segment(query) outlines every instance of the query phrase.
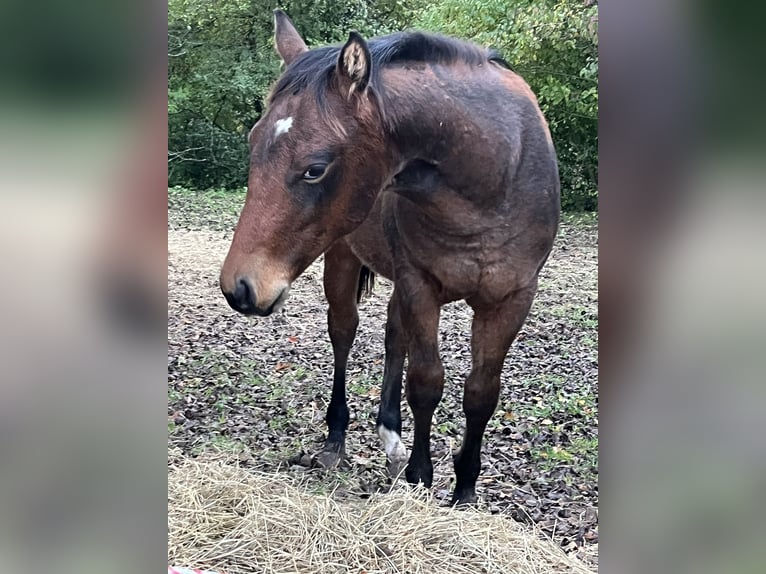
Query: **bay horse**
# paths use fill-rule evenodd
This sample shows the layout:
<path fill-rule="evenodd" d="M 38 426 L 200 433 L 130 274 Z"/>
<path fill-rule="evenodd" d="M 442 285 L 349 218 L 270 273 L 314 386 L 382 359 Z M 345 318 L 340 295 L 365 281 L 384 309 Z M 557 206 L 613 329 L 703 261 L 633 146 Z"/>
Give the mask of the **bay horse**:
<path fill-rule="evenodd" d="M 334 355 L 333 387 L 326 417 L 328 435 L 316 463 L 332 468 L 343 456 L 349 415 L 345 392 L 346 364 L 358 324 L 357 304 L 362 287 L 377 273 L 393 282 L 394 290 L 387 309 L 384 371 L 377 427 L 392 475 L 404 468 L 407 481 L 431 487 L 433 470 L 429 447 L 432 415 L 443 394 L 444 370 L 437 345 L 440 308 L 448 302 L 464 299 L 474 312 L 471 339 L 472 368 L 464 386 L 465 435 L 454 460 L 456 482 L 452 503 L 475 503 L 483 433 L 498 403 L 501 371 L 508 349 L 527 316 L 537 289 L 538 275 L 551 250 L 559 221 L 560 199 L 557 159 L 547 124 L 529 86 L 495 53 L 456 39 L 419 32 L 397 33 L 368 40 L 351 31 L 346 44 L 309 50 L 287 15 L 275 10 L 275 45 L 286 67 L 268 96 L 267 111 L 250 131 L 250 169 L 245 203 L 220 275 L 220 286 L 229 304 L 239 313 L 266 316 L 283 308 L 292 282 L 324 253 L 324 288 L 328 304 L 328 328 Z M 414 417 L 414 435 L 410 457 L 401 441 L 400 398 L 406 357 L 406 398 Z"/>

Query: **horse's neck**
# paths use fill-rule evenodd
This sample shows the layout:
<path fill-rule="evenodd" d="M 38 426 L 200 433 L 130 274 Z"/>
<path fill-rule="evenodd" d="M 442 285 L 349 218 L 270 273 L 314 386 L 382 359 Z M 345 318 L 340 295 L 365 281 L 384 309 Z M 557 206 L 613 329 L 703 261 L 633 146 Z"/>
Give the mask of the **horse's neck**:
<path fill-rule="evenodd" d="M 385 90 L 386 113 L 389 130 L 394 143 L 404 161 L 417 158 L 441 162 L 449 152 L 446 143 L 447 137 L 454 128 L 454 117 L 445 92 L 429 69 L 419 71 L 396 69 L 384 71 L 384 76 L 388 85 Z"/>
<path fill-rule="evenodd" d="M 519 128 L 513 124 L 514 110 L 509 109 L 504 88 L 492 79 L 487 68 L 457 66 L 453 69 L 446 66 L 442 68 L 405 69 L 400 67 L 383 70 L 384 88 L 384 103 L 389 132 L 404 161 L 419 159 L 444 166 L 464 164 L 484 171 L 507 165 L 512 148 L 518 149 Z M 460 166 L 456 172 L 465 171 Z"/>
<path fill-rule="evenodd" d="M 492 124 L 500 111 L 478 105 L 484 95 L 492 103 L 491 87 L 482 86 L 477 71 L 461 72 L 474 75 L 450 80 L 438 77 L 430 67 L 419 70 L 396 69 L 383 71 L 388 88 L 385 93 L 386 114 L 393 145 L 398 150 L 400 171 L 399 188 L 421 189 L 425 186 L 443 189 L 449 188 L 470 204 L 476 204 L 480 209 L 502 200 L 504 193 L 502 186 L 509 167 L 517 158 L 512 157 L 511 142 L 519 133 L 500 136 Z M 473 94 L 467 94 L 460 84 L 470 86 Z"/>

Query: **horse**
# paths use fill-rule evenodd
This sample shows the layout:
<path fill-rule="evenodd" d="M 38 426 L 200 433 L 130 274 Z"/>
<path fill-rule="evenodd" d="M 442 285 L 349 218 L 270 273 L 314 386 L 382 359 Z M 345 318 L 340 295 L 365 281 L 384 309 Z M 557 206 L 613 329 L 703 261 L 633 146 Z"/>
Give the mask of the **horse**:
<path fill-rule="evenodd" d="M 328 432 L 322 450 L 314 458 L 318 465 L 332 468 L 344 455 L 349 412 L 346 401 L 346 364 L 357 328 L 359 296 L 378 274 L 394 282 L 387 309 L 384 372 L 376 429 L 385 449 L 388 471 L 395 476 L 403 469 L 407 482 L 430 487 L 434 476 L 429 446 L 432 416 L 443 394 L 444 368 L 439 355 L 438 330 L 441 306 L 462 299 L 473 309 L 471 341 L 472 368 L 464 385 L 462 404 L 466 425 L 461 447 L 454 456 L 455 485 L 452 504 L 476 503 L 475 484 L 480 472 L 482 435 L 498 403 L 501 371 L 511 343 L 527 317 L 537 289 L 539 272 L 550 254 L 559 223 L 560 193 L 557 158 L 548 127 L 531 88 L 497 53 L 454 38 L 417 31 L 400 32 L 367 40 L 352 30 L 346 43 L 309 49 L 288 16 L 277 9 L 275 16 L 275 45 L 284 67 L 267 99 L 267 109 L 249 133 L 250 161 L 247 195 L 220 277 L 220 287 L 231 308 L 248 315 L 267 316 L 284 308 L 292 281 L 324 253 L 323 283 L 328 305 L 328 329 L 334 356 L 332 392 L 326 415 Z M 405 358 L 407 362 L 405 392 L 414 422 L 412 448 L 409 457 L 401 439 L 401 394 Z"/>

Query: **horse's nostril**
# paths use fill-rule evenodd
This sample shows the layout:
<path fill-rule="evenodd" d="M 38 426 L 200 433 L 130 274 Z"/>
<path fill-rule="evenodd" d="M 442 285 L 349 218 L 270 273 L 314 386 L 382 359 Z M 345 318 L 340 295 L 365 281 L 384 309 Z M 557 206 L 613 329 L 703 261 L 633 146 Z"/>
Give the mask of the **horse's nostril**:
<path fill-rule="evenodd" d="M 246 309 L 254 306 L 254 302 L 253 291 L 248 281 L 241 277 L 237 282 L 234 298 L 237 304 L 240 309 Z"/>
<path fill-rule="evenodd" d="M 223 291 L 228 302 L 232 308 L 239 312 L 248 314 L 253 312 L 255 305 L 254 292 L 248 280 L 244 278 L 237 279 L 234 291 L 230 293 Z"/>
<path fill-rule="evenodd" d="M 256 299 L 256 294 L 250 282 L 246 277 L 237 279 L 233 292 L 227 292 L 222 289 L 224 295 L 229 304 L 234 310 L 247 315 L 267 316 L 280 308 L 286 297 L 289 286 L 281 289 L 278 296 L 272 301 L 266 300 L 259 303 Z"/>

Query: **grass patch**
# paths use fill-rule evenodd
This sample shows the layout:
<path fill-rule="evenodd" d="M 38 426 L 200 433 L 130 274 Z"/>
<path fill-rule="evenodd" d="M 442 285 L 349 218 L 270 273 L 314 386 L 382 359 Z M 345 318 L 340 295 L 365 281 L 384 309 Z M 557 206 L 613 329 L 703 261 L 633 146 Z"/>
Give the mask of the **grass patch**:
<path fill-rule="evenodd" d="M 296 421 L 296 420 L 300 420 L 297 411 L 292 407 L 287 407 L 283 415 L 275 414 L 268 419 L 268 426 L 271 430 L 278 431 L 284 431 L 291 428 Z"/>
<path fill-rule="evenodd" d="M 187 229 L 196 229 L 233 231 L 245 200 L 246 190 L 207 190 L 203 191 L 180 187 L 168 188 L 168 200 L 169 226 Z"/>
<path fill-rule="evenodd" d="M 533 457 L 539 460 L 545 461 L 549 461 L 554 464 L 558 462 L 570 462 L 574 459 L 574 455 L 562 447 L 558 446 L 545 446 L 541 448 L 535 448 L 530 451 Z"/>
<path fill-rule="evenodd" d="M 528 451 L 530 459 L 546 472 L 567 468 L 582 477 L 591 476 L 597 472 L 598 458 L 598 438 L 591 429 L 598 429 L 598 398 L 594 391 L 586 387 L 572 387 L 564 377 L 553 375 L 543 375 L 520 381 L 520 385 L 526 389 L 523 394 L 527 397 L 525 403 L 506 403 L 504 407 L 506 413 L 504 418 L 508 418 L 533 442 Z M 543 444 L 534 444 L 533 438 L 542 434 L 549 436 Z M 530 396 L 529 389 L 534 389 L 535 393 Z"/>
<path fill-rule="evenodd" d="M 572 324 L 588 329 L 598 330 L 598 314 L 593 310 L 583 305 L 569 303 L 564 304 L 551 307 L 547 310 L 552 316 L 568 320 Z"/>
<path fill-rule="evenodd" d="M 551 425 L 562 420 L 568 421 L 577 416 L 588 421 L 597 421 L 597 403 L 594 395 L 583 392 L 574 393 L 561 390 L 557 392 L 535 397 L 532 404 L 521 405 L 507 409 L 514 413 L 517 419 L 535 422 L 552 420 Z"/>
<path fill-rule="evenodd" d="M 247 449 L 246 445 L 240 440 L 220 435 L 213 435 L 202 444 L 197 445 L 191 449 L 192 456 L 198 456 L 204 453 L 216 453 L 228 455 L 236 455 L 245 452 Z"/>
<path fill-rule="evenodd" d="M 562 212 L 560 222 L 563 227 L 598 227 L 598 212 Z"/>
<path fill-rule="evenodd" d="M 370 394 L 373 389 L 377 389 L 381 384 L 377 380 L 362 376 L 363 377 L 357 377 L 347 380 L 347 391 L 356 395 L 367 396 Z"/>
<path fill-rule="evenodd" d="M 548 445 L 531 448 L 529 452 L 530 458 L 544 470 L 550 472 L 560 468 L 568 468 L 582 477 L 589 477 L 597 473 L 598 467 L 598 438 L 579 438 L 566 445 Z"/>
<path fill-rule="evenodd" d="M 587 335 L 583 336 L 581 340 L 584 345 L 589 348 L 596 349 L 598 348 L 597 331 L 595 336 Z"/>
<path fill-rule="evenodd" d="M 441 421 L 435 421 L 434 429 L 441 435 L 445 436 L 456 435 L 460 433 L 460 424 L 452 420 L 445 420 Z"/>

